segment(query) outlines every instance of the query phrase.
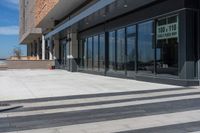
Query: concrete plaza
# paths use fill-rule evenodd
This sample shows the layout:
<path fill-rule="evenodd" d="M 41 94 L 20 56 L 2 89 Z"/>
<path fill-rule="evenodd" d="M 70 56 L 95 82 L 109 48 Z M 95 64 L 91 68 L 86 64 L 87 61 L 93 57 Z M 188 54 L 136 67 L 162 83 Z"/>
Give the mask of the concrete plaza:
<path fill-rule="evenodd" d="M 0 103 L 8 104 L 15 108 L 8 110 L 0 111 L 0 132 L 5 133 L 112 133 L 114 132 L 127 133 L 199 133 L 200 129 L 200 90 L 198 87 L 188 88 L 177 86 L 166 85 L 123 79 L 99 76 L 80 73 L 72 73 L 61 70 L 10 70 L 6 71 L 0 71 Z"/>
<path fill-rule="evenodd" d="M 179 88 L 179 86 L 166 85 L 153 83 L 143 82 L 132 80 L 123 79 L 108 77 L 94 75 L 81 73 L 72 73 L 67 71 L 61 70 L 8 70 L 6 71 L 0 71 L 0 101 L 15 100 L 23 99 L 38 98 L 50 97 L 67 96 L 74 95 L 91 94 L 106 93 L 117 92 L 136 91 L 147 90 L 162 89 L 175 88 Z"/>

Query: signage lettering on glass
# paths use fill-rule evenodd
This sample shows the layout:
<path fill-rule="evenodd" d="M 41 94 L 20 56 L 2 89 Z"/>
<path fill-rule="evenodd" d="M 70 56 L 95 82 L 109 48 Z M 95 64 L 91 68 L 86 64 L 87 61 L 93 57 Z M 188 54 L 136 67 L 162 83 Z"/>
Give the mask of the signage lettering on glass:
<path fill-rule="evenodd" d="M 162 26 L 157 26 L 157 40 L 161 40 L 165 39 L 176 38 L 178 37 L 178 23 L 170 23 L 172 24 L 160 25 Z"/>

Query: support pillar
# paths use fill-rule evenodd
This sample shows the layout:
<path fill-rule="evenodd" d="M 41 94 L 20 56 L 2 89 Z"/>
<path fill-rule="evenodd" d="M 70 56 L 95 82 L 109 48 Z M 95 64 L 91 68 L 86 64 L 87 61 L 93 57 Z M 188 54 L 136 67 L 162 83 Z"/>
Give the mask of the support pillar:
<path fill-rule="evenodd" d="M 195 12 L 193 11 L 189 11 L 185 10 L 181 12 L 179 16 L 180 22 L 180 28 L 181 30 L 180 35 L 179 50 L 179 63 L 180 77 L 181 79 L 190 80 L 194 80 L 196 77 L 196 67 L 195 63 L 196 57 L 196 49 L 197 49 L 195 45 L 196 44 L 195 37 L 195 29 L 194 22 L 196 21 L 195 18 Z M 189 85 L 188 83 L 187 85 Z"/>
<path fill-rule="evenodd" d="M 45 50 L 46 49 L 45 44 L 45 38 L 43 34 L 42 37 L 42 60 L 45 60 L 46 56 L 45 58 L 46 53 Z"/>
<path fill-rule="evenodd" d="M 69 68 L 71 72 L 76 72 L 78 67 L 77 61 L 78 59 L 78 44 L 77 33 L 70 33 L 68 37 L 70 41 L 68 42 L 69 46 L 69 53 L 68 57 L 69 61 Z"/>
<path fill-rule="evenodd" d="M 36 44 L 37 46 L 37 53 L 36 51 L 37 55 L 37 60 L 40 60 L 40 39 L 38 39 Z"/>
<path fill-rule="evenodd" d="M 52 42 L 52 38 L 50 38 L 48 39 L 49 53 L 49 60 L 53 60 L 53 49 Z"/>

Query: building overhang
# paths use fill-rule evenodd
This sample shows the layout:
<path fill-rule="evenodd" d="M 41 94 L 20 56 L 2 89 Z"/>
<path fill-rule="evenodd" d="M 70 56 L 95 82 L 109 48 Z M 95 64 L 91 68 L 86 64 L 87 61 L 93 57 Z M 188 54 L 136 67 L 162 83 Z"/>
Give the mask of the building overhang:
<path fill-rule="evenodd" d="M 77 15 L 73 17 L 69 20 L 65 20 L 63 24 L 61 25 L 60 25 L 50 32 L 45 36 L 46 39 L 51 37 L 71 27 L 72 27 L 76 30 L 83 30 L 96 25 L 104 22 L 111 19 L 124 14 L 131 11 L 135 10 L 143 6 L 145 6 L 154 2 L 158 0 L 99 0 L 99 1 L 95 3 Z"/>
<path fill-rule="evenodd" d="M 29 44 L 33 43 L 34 40 L 36 40 L 41 37 L 42 33 L 42 29 L 40 28 L 34 28 L 28 31 L 24 34 L 22 36 L 20 40 L 20 44 Z"/>
<path fill-rule="evenodd" d="M 59 1 L 48 13 L 36 26 L 37 27 L 42 27 L 42 29 L 46 30 L 46 29 L 48 30 L 53 28 L 55 24 L 53 23 L 56 21 L 63 19 L 65 17 L 74 10 L 82 4 L 88 0 L 59 0 Z"/>

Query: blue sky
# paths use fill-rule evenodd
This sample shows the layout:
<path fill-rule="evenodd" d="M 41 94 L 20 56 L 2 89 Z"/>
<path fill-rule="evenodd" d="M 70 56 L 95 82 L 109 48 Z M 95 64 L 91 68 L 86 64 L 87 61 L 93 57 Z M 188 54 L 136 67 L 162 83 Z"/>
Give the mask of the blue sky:
<path fill-rule="evenodd" d="M 19 43 L 19 0 L 0 0 L 0 58 L 6 58 L 10 57 L 13 53 L 13 49 L 16 48 L 21 47 L 23 54 L 26 54 L 26 47 L 24 46 L 20 46 Z"/>

